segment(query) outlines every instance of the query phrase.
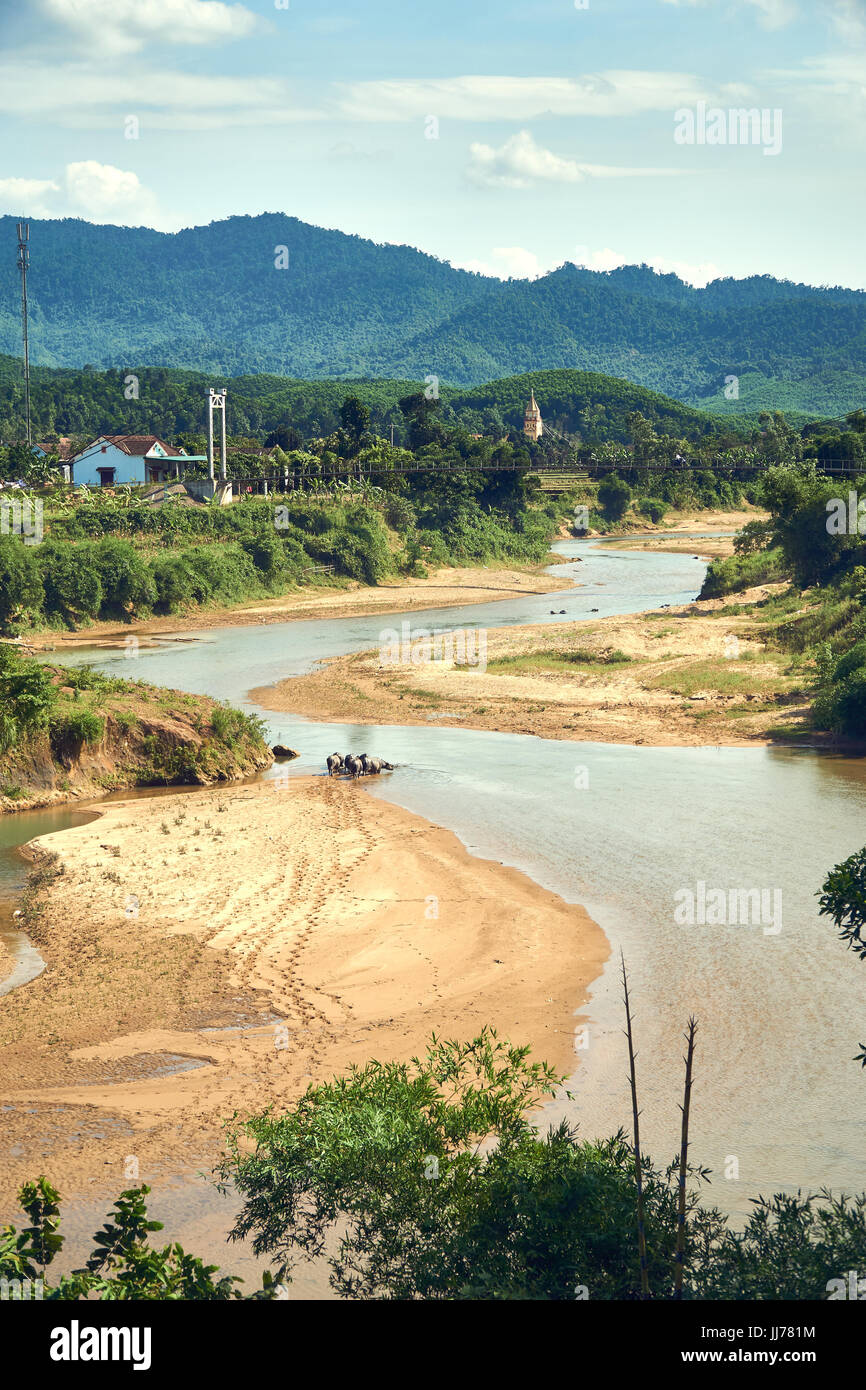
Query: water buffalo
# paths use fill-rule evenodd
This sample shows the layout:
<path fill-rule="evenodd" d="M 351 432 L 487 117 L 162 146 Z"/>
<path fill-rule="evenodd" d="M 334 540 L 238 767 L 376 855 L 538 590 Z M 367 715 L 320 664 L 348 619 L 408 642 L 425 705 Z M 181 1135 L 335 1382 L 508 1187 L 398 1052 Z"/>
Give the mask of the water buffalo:
<path fill-rule="evenodd" d="M 394 770 L 394 766 L 383 759 L 378 757 L 367 758 L 367 765 L 366 770 L 369 775 L 377 775 L 386 770 Z"/>
<path fill-rule="evenodd" d="M 354 780 L 362 775 L 363 769 L 361 759 L 351 754 L 344 759 L 344 769 Z"/>
<path fill-rule="evenodd" d="M 330 777 L 339 772 L 343 769 L 343 759 L 341 755 L 336 753 L 328 756 L 327 761 L 328 776 Z"/>

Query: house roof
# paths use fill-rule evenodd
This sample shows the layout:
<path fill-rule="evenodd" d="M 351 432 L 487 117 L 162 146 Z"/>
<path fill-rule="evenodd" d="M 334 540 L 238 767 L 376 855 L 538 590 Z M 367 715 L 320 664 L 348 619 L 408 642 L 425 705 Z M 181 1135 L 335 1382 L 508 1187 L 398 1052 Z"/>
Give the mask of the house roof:
<path fill-rule="evenodd" d="M 157 436 L 127 435 L 116 435 L 114 436 L 101 436 L 100 440 L 111 444 L 130 456 L 145 457 L 158 443 L 168 457 L 175 458 L 185 457 L 184 451 L 167 444 Z"/>
<path fill-rule="evenodd" d="M 71 437 L 61 437 L 56 441 L 36 441 L 36 447 L 40 448 L 47 454 L 54 454 L 62 461 L 66 461 L 72 456 Z"/>

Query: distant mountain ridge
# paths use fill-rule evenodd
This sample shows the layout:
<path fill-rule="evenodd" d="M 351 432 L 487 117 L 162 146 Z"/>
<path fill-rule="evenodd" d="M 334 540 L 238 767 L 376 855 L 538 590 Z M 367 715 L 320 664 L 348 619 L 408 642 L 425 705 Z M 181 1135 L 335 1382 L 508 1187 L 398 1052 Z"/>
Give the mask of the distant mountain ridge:
<path fill-rule="evenodd" d="M 499 282 L 455 267 L 411 247 L 383 245 L 277 213 L 234 218 L 171 234 L 67 220 L 31 222 L 31 340 L 33 362 L 51 366 L 166 366 L 237 376 L 262 372 L 299 378 L 378 377 L 422 380 L 430 374 L 454 385 L 472 386 L 515 374 L 562 368 L 620 377 L 715 413 L 751 412 L 783 401 L 788 410 L 835 416 L 866 402 L 866 293 L 844 288 L 817 288 L 759 276 L 719 280 L 700 290 L 640 265 L 603 273 L 567 264 L 537 280 Z M 0 329 L 0 351 L 20 355 L 19 287 L 14 255 L 15 218 L 0 219 Z M 739 399 L 724 396 L 725 378 L 738 377 Z"/>

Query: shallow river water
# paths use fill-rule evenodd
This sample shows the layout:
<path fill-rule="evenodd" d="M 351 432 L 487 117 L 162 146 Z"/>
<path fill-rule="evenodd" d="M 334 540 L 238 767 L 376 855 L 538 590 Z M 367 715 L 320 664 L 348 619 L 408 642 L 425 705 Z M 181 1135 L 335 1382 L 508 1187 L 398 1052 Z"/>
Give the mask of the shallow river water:
<path fill-rule="evenodd" d="M 577 743 L 470 730 L 437 719 L 429 728 L 322 724 L 260 710 L 273 737 L 301 750 L 290 775 L 321 771 L 326 753 L 353 748 L 388 757 L 399 769 L 362 791 L 397 803 L 456 832 L 472 852 L 522 869 L 541 885 L 586 906 L 610 938 L 613 954 L 585 1009 L 570 1100 L 556 1101 L 549 1115 L 569 1114 L 587 1137 L 616 1131 L 630 1116 L 618 975 L 621 948 L 628 963 L 635 1016 L 643 1138 L 649 1152 L 666 1161 L 678 1150 L 684 1024 L 691 1012 L 700 1020 L 692 1110 L 692 1157 L 713 1170 L 712 1198 L 723 1208 L 742 1214 L 758 1191 L 804 1188 L 866 1189 L 866 1083 L 853 1057 L 866 1033 L 866 970 L 817 916 L 816 895 L 827 869 L 866 842 L 866 761 L 789 748 L 651 748 Z M 212 630 L 180 644 L 140 652 L 134 663 L 118 652 L 76 652 L 73 661 L 228 700 L 252 710 L 249 690 L 307 670 L 326 656 L 380 645 L 383 631 L 411 620 L 412 630 L 575 620 L 687 601 L 699 591 L 705 565 L 691 556 L 617 551 L 577 540 L 554 547 L 574 562 L 554 573 L 572 575 L 579 588 L 467 608 Z M 677 893 L 716 889 L 763 890 L 772 913 L 756 924 L 707 926 L 676 921 Z"/>

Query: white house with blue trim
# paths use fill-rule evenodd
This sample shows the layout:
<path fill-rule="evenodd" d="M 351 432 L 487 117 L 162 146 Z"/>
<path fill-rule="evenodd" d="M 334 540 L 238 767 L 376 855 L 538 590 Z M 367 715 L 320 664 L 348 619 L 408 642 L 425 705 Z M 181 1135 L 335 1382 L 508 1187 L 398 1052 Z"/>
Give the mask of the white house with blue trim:
<path fill-rule="evenodd" d="M 119 435 L 115 436 L 101 436 L 71 460 L 71 480 L 75 486 L 101 487 L 121 485 L 139 485 L 165 482 L 181 476 L 183 464 L 197 461 L 197 456 L 188 456 L 184 450 L 167 444 L 155 436 Z"/>

